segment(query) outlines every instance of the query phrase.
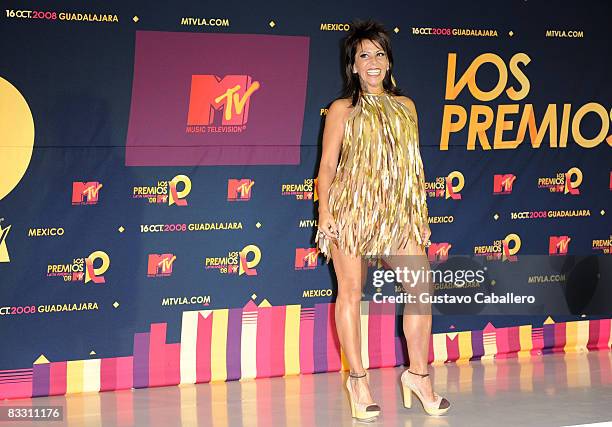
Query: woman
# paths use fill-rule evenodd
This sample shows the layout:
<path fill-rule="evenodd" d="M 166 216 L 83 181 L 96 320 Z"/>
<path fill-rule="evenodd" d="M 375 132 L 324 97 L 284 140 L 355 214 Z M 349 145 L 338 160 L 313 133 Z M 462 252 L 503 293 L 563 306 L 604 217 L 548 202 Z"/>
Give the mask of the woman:
<path fill-rule="evenodd" d="M 340 343 L 350 366 L 349 378 L 346 383 L 353 417 L 363 420 L 375 419 L 380 413 L 380 408 L 372 399 L 366 374 L 361 359 L 360 306 L 363 284 L 367 275 L 367 256 L 382 256 L 388 265 L 395 267 L 409 259 L 413 260 L 411 267 L 429 267 L 424 248 L 429 242 L 429 231 L 423 168 L 418 145 L 417 115 L 414 103 L 398 89 L 392 76 L 393 59 L 388 34 L 381 24 L 371 21 L 353 23 L 344 43 L 345 89 L 343 97 L 334 101 L 329 108 L 324 127 L 322 156 L 318 176 L 319 211 L 318 230 L 315 241 L 328 262 L 332 259 L 338 282 L 338 293 L 335 305 L 335 320 Z M 403 319 L 403 327 L 407 342 L 410 366 L 401 376 L 405 407 L 410 407 L 412 392 L 420 399 L 426 412 L 431 415 L 441 415 L 449 409 L 451 403 L 433 391 L 427 372 L 428 347 L 431 330 L 431 306 L 417 308 L 417 312 L 409 312 L 406 303 Z M 430 291 L 431 284 L 423 282 L 410 290 Z"/>

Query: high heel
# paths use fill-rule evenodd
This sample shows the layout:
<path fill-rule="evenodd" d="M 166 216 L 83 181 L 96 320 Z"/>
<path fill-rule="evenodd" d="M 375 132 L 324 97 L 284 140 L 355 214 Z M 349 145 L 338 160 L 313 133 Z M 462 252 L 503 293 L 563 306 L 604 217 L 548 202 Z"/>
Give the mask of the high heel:
<path fill-rule="evenodd" d="M 415 373 L 409 370 L 407 370 L 402 373 L 401 378 L 404 406 L 407 408 L 411 408 L 412 404 L 412 392 L 416 395 L 420 401 L 426 413 L 430 415 L 442 415 L 450 409 L 450 401 L 434 392 L 436 399 L 435 401 L 429 402 L 425 400 L 416 384 L 408 378 L 407 373 L 420 376 L 421 377 L 425 377 L 429 376 L 429 373 L 425 374 L 421 374 Z"/>
<path fill-rule="evenodd" d="M 357 419 L 361 421 L 371 421 L 375 419 L 380 413 L 380 407 L 376 403 L 366 404 L 357 402 L 353 394 L 353 391 L 351 383 L 351 378 L 363 378 L 368 374 L 365 372 L 361 375 L 359 375 L 349 372 L 349 378 L 347 378 L 346 386 L 348 391 L 352 417 Z"/>

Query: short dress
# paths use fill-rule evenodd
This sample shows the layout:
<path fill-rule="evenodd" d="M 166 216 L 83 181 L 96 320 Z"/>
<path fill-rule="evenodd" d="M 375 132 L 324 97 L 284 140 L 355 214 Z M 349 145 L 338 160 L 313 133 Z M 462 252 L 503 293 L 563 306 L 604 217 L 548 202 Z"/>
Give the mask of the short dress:
<path fill-rule="evenodd" d="M 404 249 L 411 239 L 423 248 L 426 244 L 421 237 L 421 230 L 428 228 L 428 213 L 423 163 L 420 155 L 417 123 L 408 107 L 388 93 L 377 94 L 363 93 L 346 121 L 339 159 L 335 176 L 330 185 L 328 206 L 340 233 L 336 243 L 344 253 L 353 256 L 376 257 L 395 254 L 398 249 Z M 318 250 L 325 256 L 327 264 L 331 257 L 330 239 L 317 231 L 315 241 Z"/>

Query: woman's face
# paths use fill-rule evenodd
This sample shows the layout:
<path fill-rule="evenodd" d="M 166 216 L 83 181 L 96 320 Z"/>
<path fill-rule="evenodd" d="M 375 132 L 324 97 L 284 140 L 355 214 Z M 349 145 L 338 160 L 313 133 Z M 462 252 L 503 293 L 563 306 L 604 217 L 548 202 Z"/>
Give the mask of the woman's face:
<path fill-rule="evenodd" d="M 367 92 L 372 93 L 378 93 L 382 91 L 384 79 L 389 67 L 389 63 L 387 55 L 383 47 L 368 39 L 364 39 L 358 44 L 356 54 L 354 60 L 353 71 L 358 73 L 362 89 Z"/>

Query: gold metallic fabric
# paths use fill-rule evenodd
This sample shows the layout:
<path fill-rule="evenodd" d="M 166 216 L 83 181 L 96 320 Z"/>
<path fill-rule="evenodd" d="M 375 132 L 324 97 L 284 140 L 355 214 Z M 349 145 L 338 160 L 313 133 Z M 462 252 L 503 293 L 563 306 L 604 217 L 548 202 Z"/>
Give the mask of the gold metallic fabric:
<path fill-rule="evenodd" d="M 397 249 L 404 248 L 411 239 L 423 248 L 424 243 L 420 232 L 428 227 L 424 169 L 420 155 L 417 123 L 408 107 L 388 93 L 377 94 L 363 94 L 346 121 L 338 166 L 329 189 L 329 209 L 339 229 L 338 244 L 345 254 L 356 256 L 370 256 L 393 255 Z M 315 242 L 328 263 L 331 255 L 329 238 L 317 232 Z"/>

